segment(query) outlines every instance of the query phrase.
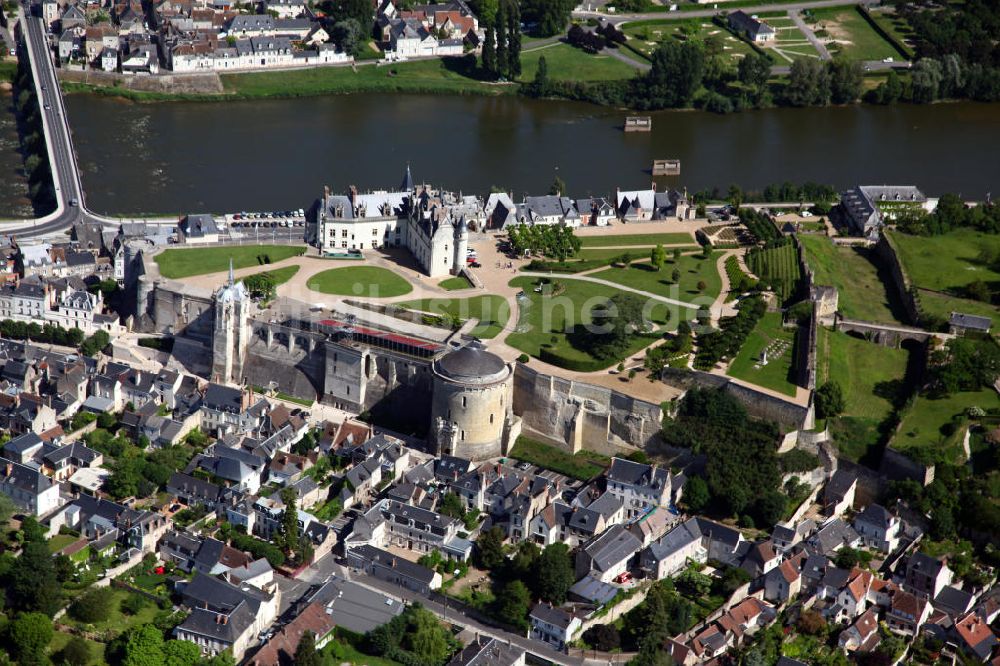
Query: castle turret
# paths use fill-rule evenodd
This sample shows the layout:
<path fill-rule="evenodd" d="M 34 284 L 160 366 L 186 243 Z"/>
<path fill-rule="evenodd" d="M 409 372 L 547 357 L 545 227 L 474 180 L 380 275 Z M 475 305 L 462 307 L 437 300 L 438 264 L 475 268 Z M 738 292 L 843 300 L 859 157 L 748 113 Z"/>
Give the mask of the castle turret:
<path fill-rule="evenodd" d="M 251 302 L 250 297 L 243 284 L 235 280 L 231 258 L 228 282 L 216 292 L 214 297 L 215 313 L 213 337 L 212 381 L 229 384 L 242 384 L 250 336 L 249 313 Z"/>
<path fill-rule="evenodd" d="M 458 276 L 466 266 L 466 260 L 468 249 L 468 228 L 464 216 L 458 219 L 454 224 L 454 252 L 451 273 Z"/>

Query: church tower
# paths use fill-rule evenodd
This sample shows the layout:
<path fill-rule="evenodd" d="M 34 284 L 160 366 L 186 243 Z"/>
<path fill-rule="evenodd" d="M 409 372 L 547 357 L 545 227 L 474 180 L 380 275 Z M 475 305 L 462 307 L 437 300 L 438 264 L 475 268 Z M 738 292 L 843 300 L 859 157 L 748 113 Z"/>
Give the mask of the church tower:
<path fill-rule="evenodd" d="M 251 302 L 250 297 L 242 282 L 235 282 L 231 259 L 228 283 L 219 289 L 214 296 L 215 313 L 213 339 L 211 380 L 218 383 L 239 385 L 243 383 L 245 366 L 250 336 L 249 313 Z"/>
<path fill-rule="evenodd" d="M 468 238 L 468 228 L 464 216 L 454 222 L 454 251 L 451 274 L 458 276 L 466 266 L 467 260 Z"/>

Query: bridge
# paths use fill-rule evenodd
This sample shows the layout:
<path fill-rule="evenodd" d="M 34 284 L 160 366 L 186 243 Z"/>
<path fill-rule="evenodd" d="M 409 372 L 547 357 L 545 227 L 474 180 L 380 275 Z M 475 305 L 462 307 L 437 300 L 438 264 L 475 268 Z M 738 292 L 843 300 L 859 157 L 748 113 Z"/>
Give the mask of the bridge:
<path fill-rule="evenodd" d="M 941 341 L 945 341 L 956 337 L 951 334 L 927 331 L 919 328 L 848 319 L 836 314 L 834 322 L 835 329 L 840 331 L 857 333 L 872 341 L 884 346 L 897 347 L 904 341 L 911 340 L 923 343 L 933 338 Z"/>
<path fill-rule="evenodd" d="M 20 18 L 15 31 L 25 43 L 21 54 L 27 54 L 31 73 L 35 84 L 48 159 L 50 165 L 57 208 L 52 213 L 38 218 L 5 222 L 0 228 L 0 233 L 26 238 L 47 236 L 64 231 L 79 223 L 95 223 L 116 227 L 122 220 L 96 214 L 87 208 L 77 159 L 73 146 L 69 121 L 48 43 L 43 19 L 28 15 Z M 143 220 L 148 223 L 167 222 L 176 225 L 176 219 L 172 218 L 157 221 Z"/>

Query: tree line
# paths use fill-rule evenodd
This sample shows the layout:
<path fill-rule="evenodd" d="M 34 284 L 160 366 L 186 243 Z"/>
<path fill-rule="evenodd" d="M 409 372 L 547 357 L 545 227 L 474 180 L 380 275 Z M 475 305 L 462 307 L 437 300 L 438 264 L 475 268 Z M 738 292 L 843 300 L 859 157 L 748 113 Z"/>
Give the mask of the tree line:
<path fill-rule="evenodd" d="M 491 80 L 516 80 L 521 74 L 521 23 L 520 4 L 515 0 L 499 0 L 494 18 L 483 20 L 485 35 L 481 58 L 481 65 L 484 75 Z"/>

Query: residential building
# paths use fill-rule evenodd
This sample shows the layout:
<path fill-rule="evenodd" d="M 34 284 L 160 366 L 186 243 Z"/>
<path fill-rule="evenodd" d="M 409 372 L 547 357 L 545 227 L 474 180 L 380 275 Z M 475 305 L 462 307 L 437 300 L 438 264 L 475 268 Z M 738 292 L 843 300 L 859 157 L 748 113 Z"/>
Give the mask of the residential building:
<path fill-rule="evenodd" d="M 572 641 L 573 637 L 582 624 L 581 620 L 573 614 L 550 604 L 540 602 L 530 611 L 529 618 L 531 625 L 529 637 L 534 640 L 540 640 L 561 651 Z"/>
<path fill-rule="evenodd" d="M 855 516 L 853 523 L 853 528 L 861 538 L 865 546 L 889 553 L 895 551 L 899 543 L 901 524 L 900 518 L 879 504 L 871 504 Z"/>
<path fill-rule="evenodd" d="M 946 560 L 932 557 L 921 552 L 915 552 L 907 559 L 904 586 L 909 591 L 923 599 L 932 599 L 937 597 L 945 587 L 951 584 L 953 574 Z"/>
<path fill-rule="evenodd" d="M 933 211 L 937 204 L 937 200 L 928 198 L 916 186 L 868 186 L 860 185 L 841 193 L 841 206 L 846 215 L 851 230 L 856 234 L 868 237 L 876 236 L 886 221 L 893 221 L 901 215 L 912 213 L 920 214 Z"/>
<path fill-rule="evenodd" d="M 0 459 L 0 465 L 3 465 L 0 480 L 0 493 L 6 496 L 17 506 L 19 510 L 34 516 L 43 516 L 57 509 L 61 504 L 61 499 L 59 491 L 59 484 L 39 470 L 7 459 Z"/>
<path fill-rule="evenodd" d="M 732 11 L 728 16 L 728 22 L 731 29 L 735 32 L 746 37 L 749 41 L 760 44 L 772 42 L 776 39 L 776 32 L 774 28 L 765 22 L 761 21 L 755 16 L 751 16 L 740 10 Z"/>
<path fill-rule="evenodd" d="M 621 582 L 620 578 L 629 570 L 630 564 L 643 544 L 636 536 L 620 525 L 613 525 L 580 550 L 576 556 L 576 577 L 580 578 L 589 575 L 605 583 Z"/>
<path fill-rule="evenodd" d="M 348 564 L 351 568 L 362 570 L 367 574 L 424 595 L 440 588 L 442 581 L 440 574 L 428 568 L 368 544 L 354 546 L 349 543 L 346 549 Z"/>
<path fill-rule="evenodd" d="M 607 491 L 620 499 L 624 504 L 626 518 L 631 519 L 643 515 L 655 507 L 666 507 L 680 500 L 683 484 L 683 477 L 674 477 L 669 469 L 635 462 L 622 458 L 614 457 L 606 474 Z"/>

